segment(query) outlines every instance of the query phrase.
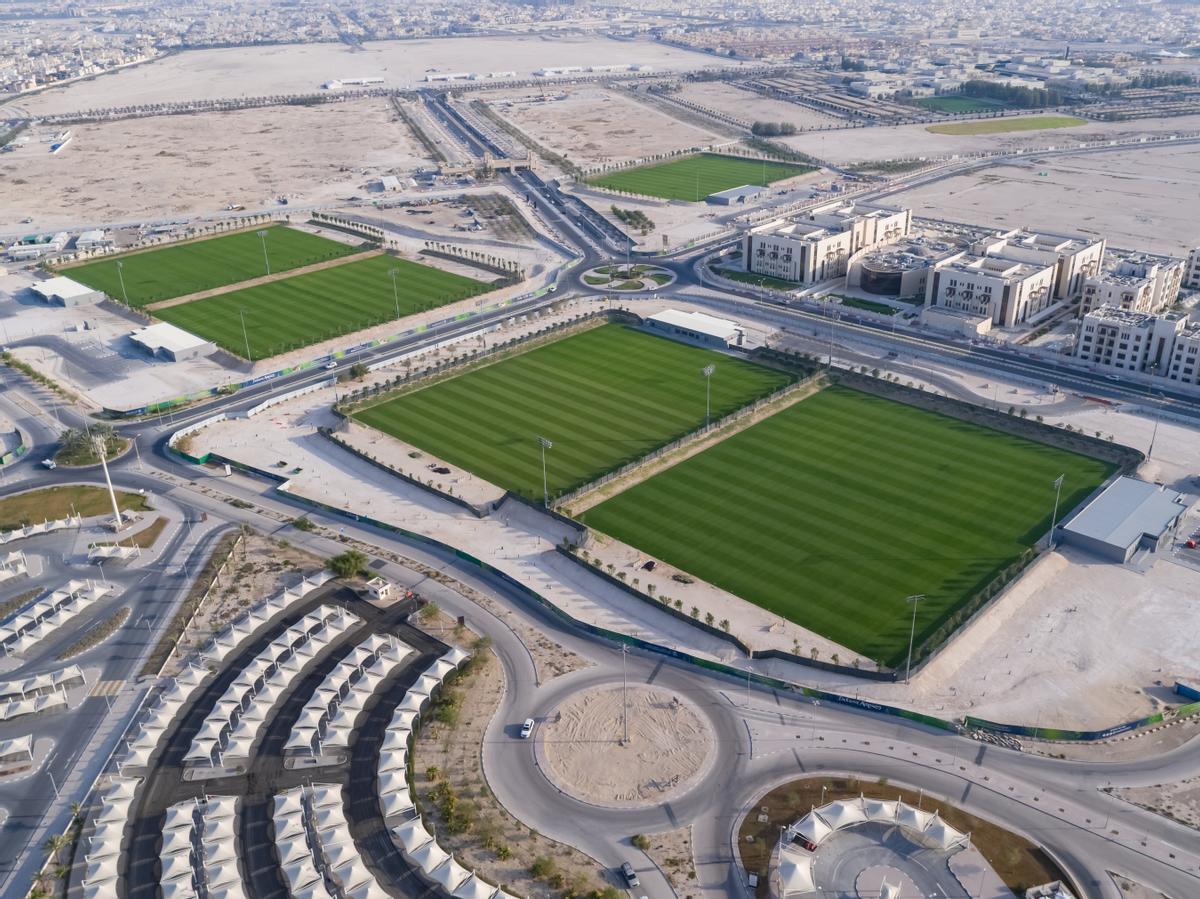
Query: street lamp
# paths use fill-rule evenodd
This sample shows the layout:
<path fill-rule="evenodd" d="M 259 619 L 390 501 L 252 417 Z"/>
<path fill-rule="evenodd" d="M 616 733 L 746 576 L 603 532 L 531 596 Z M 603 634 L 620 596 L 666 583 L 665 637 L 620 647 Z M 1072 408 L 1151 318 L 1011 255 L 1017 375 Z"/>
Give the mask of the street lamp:
<path fill-rule="evenodd" d="M 1053 550 L 1058 507 L 1060 502 L 1061 490 L 1064 480 L 1066 474 L 1060 474 L 1053 482 L 1056 492 L 1050 532 L 1049 537 L 1049 549 Z"/>
<path fill-rule="evenodd" d="M 246 358 L 248 362 L 253 362 L 250 347 L 248 339 L 248 335 L 244 318 L 244 314 L 245 310 L 240 308 L 239 312 L 245 345 L 246 353 Z"/>
<path fill-rule="evenodd" d="M 129 302 L 127 292 L 123 278 L 123 269 L 124 263 L 120 260 L 116 260 L 116 265 L 120 284 L 124 300 L 125 305 L 129 306 Z"/>
<path fill-rule="evenodd" d="M 541 457 L 543 473 L 543 496 L 544 506 L 548 506 L 548 485 L 546 461 L 546 450 L 553 447 L 553 442 L 547 438 L 539 436 L 538 439 L 541 450 Z"/>
<path fill-rule="evenodd" d="M 702 374 L 705 378 L 706 390 L 706 412 L 705 423 L 706 429 L 709 425 L 710 419 L 710 412 L 711 378 L 715 371 L 715 364 L 709 364 L 702 369 Z"/>
<path fill-rule="evenodd" d="M 912 605 L 913 610 L 910 634 L 910 639 L 906 669 L 905 684 L 908 684 L 911 671 L 911 664 L 914 640 L 915 638 L 915 624 L 917 608 L 918 603 L 926 598 L 924 594 L 906 596 L 906 602 Z"/>
<path fill-rule="evenodd" d="M 621 648 L 622 660 L 623 690 L 622 700 L 623 706 L 623 714 L 624 744 L 628 744 L 629 740 L 628 719 L 627 687 L 626 661 L 629 650 L 628 644 L 622 644 Z"/>
<path fill-rule="evenodd" d="M 266 276 L 271 274 L 267 250 L 266 239 L 268 232 L 266 229 L 261 229 L 256 232 L 259 237 L 260 237 L 262 244 L 266 269 Z"/>
<path fill-rule="evenodd" d="M 389 274 L 392 280 L 395 306 L 396 319 L 399 320 L 401 318 L 398 297 L 397 277 L 399 273 L 399 269 L 394 267 L 389 269 Z"/>

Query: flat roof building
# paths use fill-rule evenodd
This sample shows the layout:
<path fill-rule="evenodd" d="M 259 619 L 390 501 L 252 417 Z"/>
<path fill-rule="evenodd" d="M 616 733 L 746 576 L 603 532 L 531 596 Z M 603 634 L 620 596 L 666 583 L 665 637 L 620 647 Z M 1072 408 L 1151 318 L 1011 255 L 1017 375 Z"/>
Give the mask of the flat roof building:
<path fill-rule="evenodd" d="M 705 198 L 708 203 L 715 205 L 727 205 L 743 204 L 762 195 L 768 188 L 756 185 L 745 185 L 713 193 Z"/>
<path fill-rule="evenodd" d="M 644 326 L 649 330 L 664 334 L 675 339 L 710 347 L 727 348 L 732 345 L 741 346 L 744 339 L 744 330 L 735 322 L 698 312 L 685 312 L 673 309 L 668 309 L 644 319 Z"/>
<path fill-rule="evenodd" d="M 133 331 L 130 335 L 131 340 L 154 356 L 172 361 L 180 361 L 208 355 L 215 351 L 215 345 L 169 323 L 161 322 Z"/>
<path fill-rule="evenodd" d="M 940 307 L 977 316 L 987 316 L 995 326 L 1010 327 L 1030 322 L 1051 306 L 1056 269 L 1054 265 L 1024 262 L 1004 257 L 958 254 L 936 264 L 927 281 L 925 299 L 927 307 Z"/>
<path fill-rule="evenodd" d="M 975 255 L 1009 259 L 1041 266 L 1053 266 L 1054 274 L 1051 295 L 1055 300 L 1075 300 L 1081 295 L 1084 280 L 1088 277 L 1097 274 L 1102 268 L 1106 246 L 1106 240 L 1078 235 L 1061 235 L 1018 228 L 1003 232 L 998 232 L 975 242 L 970 251 Z"/>
<path fill-rule="evenodd" d="M 63 276 L 58 276 L 33 283 L 31 290 L 45 302 L 70 307 L 97 303 L 105 299 L 105 293 Z"/>
<path fill-rule="evenodd" d="M 1186 263 L 1182 259 L 1141 254 L 1120 259 L 1112 268 L 1086 278 L 1083 285 L 1080 312 L 1081 316 L 1103 305 L 1136 312 L 1157 313 L 1171 306 L 1177 298 L 1185 273 Z"/>
<path fill-rule="evenodd" d="M 1158 485 L 1127 477 L 1120 477 L 1061 526 L 1061 543 L 1075 546 L 1116 562 L 1125 563 L 1140 549 L 1156 551 L 1170 544 L 1187 509 L 1183 495 Z"/>

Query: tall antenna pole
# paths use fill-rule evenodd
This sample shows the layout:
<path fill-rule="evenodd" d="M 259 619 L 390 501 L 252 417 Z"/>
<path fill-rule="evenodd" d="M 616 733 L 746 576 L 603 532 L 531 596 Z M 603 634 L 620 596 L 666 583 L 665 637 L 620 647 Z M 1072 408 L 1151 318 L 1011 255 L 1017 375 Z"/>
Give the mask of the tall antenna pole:
<path fill-rule="evenodd" d="M 114 516 L 114 529 L 119 532 L 122 524 L 121 516 L 107 465 L 105 440 L 100 436 L 93 436 L 93 443 L 101 460 L 103 470 L 112 505 Z"/>

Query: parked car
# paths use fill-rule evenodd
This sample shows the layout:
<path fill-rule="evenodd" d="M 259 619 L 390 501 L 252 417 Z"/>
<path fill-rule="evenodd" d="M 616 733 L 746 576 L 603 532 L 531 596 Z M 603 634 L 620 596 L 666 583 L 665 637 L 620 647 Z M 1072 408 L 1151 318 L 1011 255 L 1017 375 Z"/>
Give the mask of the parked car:
<path fill-rule="evenodd" d="M 520 730 L 520 739 L 529 739 L 531 735 L 535 725 L 534 719 L 528 717 L 523 723 Z"/>
<path fill-rule="evenodd" d="M 629 888 L 640 886 L 640 880 L 631 863 L 625 861 L 622 865 L 620 870 L 621 874 Z"/>
<path fill-rule="evenodd" d="M 57 468 L 57 464 L 54 459 L 50 458 L 44 458 L 41 463 L 45 468 L 53 470 Z"/>

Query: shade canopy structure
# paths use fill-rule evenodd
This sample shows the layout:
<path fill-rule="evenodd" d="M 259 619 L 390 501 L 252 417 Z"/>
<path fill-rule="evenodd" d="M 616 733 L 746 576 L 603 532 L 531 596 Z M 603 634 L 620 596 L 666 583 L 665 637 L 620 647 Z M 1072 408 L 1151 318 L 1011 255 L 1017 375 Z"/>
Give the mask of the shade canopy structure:
<path fill-rule="evenodd" d="M 946 850 L 963 845 L 967 842 L 968 836 L 945 823 L 936 813 L 923 832 L 923 837 L 941 849 Z"/>
<path fill-rule="evenodd" d="M 441 865 L 449 859 L 449 854 L 438 845 L 433 839 L 423 845 L 408 853 L 411 860 L 426 874 L 431 875 Z"/>
<path fill-rule="evenodd" d="M 862 807 L 867 820 L 875 822 L 895 823 L 897 802 L 867 798 L 862 800 Z"/>
<path fill-rule="evenodd" d="M 780 896 L 785 897 L 802 895 L 815 892 L 816 887 L 812 872 L 813 858 L 809 853 L 785 849 L 780 850 L 778 870 Z"/>
<path fill-rule="evenodd" d="M 497 891 L 497 887 L 482 880 L 473 873 L 468 879 L 464 880 L 452 894 L 455 899 L 491 899 Z"/>
<path fill-rule="evenodd" d="M 794 833 L 815 844 L 819 844 L 833 829 L 813 810 L 794 825 L 791 829 Z"/>
<path fill-rule="evenodd" d="M 931 817 L 929 813 L 901 802 L 897 802 L 896 820 L 897 824 L 919 834 L 924 832 L 930 821 Z"/>
<path fill-rule="evenodd" d="M 820 817 L 834 830 L 864 822 L 866 818 L 861 799 L 838 800 L 827 804 L 819 810 Z"/>
<path fill-rule="evenodd" d="M 404 848 L 406 853 L 410 853 L 429 842 L 431 835 L 424 826 L 420 818 L 414 818 L 394 828 L 393 832 Z"/>
<path fill-rule="evenodd" d="M 452 893 L 472 874 L 451 858 L 448 858 L 445 862 L 433 870 L 430 874 L 431 879 Z"/>

